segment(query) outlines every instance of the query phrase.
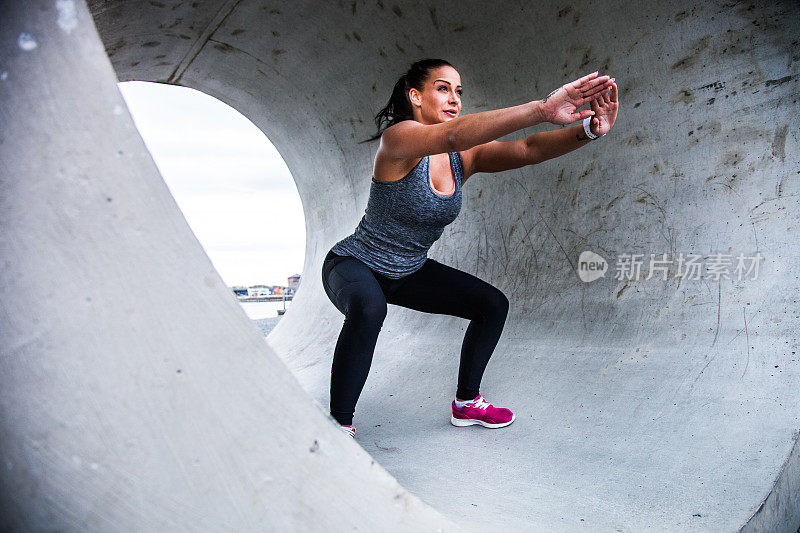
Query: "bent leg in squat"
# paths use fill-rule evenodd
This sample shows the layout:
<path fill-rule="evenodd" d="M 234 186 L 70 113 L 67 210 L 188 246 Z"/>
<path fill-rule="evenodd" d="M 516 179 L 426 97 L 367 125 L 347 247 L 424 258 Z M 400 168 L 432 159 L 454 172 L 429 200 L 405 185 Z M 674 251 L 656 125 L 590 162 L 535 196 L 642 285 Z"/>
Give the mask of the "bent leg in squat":
<path fill-rule="evenodd" d="M 429 258 L 420 270 L 410 275 L 404 285 L 386 296 L 389 303 L 429 313 L 452 315 L 471 320 L 462 344 L 456 395 L 459 399 L 474 399 L 479 393 L 480 383 L 485 369 L 502 333 L 509 307 L 509 301 L 502 291 L 477 277 Z"/>
<path fill-rule="evenodd" d="M 363 389 L 371 364 L 378 336 L 387 312 L 386 300 L 382 289 L 371 270 L 360 260 L 350 257 L 335 256 L 332 261 L 326 260 L 323 266 L 323 286 L 334 305 L 346 316 L 335 347 L 331 373 L 330 396 L 330 413 L 340 424 L 351 425 L 356 403 Z"/>

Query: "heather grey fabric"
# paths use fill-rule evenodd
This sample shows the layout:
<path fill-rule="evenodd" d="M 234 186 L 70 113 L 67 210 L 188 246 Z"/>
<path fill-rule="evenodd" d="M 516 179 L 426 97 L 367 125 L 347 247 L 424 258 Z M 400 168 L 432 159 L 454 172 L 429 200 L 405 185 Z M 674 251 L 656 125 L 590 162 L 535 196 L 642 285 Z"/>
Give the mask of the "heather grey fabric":
<path fill-rule="evenodd" d="M 458 217 L 462 205 L 461 184 L 464 172 L 459 152 L 450 152 L 450 164 L 455 180 L 455 191 L 449 195 L 443 195 L 433 189 L 429 180 L 429 156 L 424 156 L 407 175 L 397 181 L 385 182 L 372 178 L 369 197 L 365 213 L 354 232 L 334 245 L 331 250 L 338 255 L 349 255 L 361 260 L 372 269 L 392 279 L 398 279 L 419 270 L 426 260 L 428 250 L 441 235 L 445 227 Z"/>

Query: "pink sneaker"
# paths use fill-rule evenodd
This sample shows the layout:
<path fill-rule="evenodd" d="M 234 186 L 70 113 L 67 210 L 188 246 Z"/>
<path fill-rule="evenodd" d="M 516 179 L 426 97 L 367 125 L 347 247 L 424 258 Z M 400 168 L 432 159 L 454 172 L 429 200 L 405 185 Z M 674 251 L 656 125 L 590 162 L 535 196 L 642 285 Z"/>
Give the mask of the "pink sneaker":
<path fill-rule="evenodd" d="M 355 428 L 350 425 L 340 425 L 340 430 L 354 439 L 355 437 Z"/>
<path fill-rule="evenodd" d="M 499 428 L 507 426 L 514 421 L 515 415 L 509 409 L 503 408 L 495 408 L 485 400 L 482 396 L 478 395 L 475 399 L 471 401 L 459 409 L 456 405 L 455 401 L 452 402 L 452 410 L 451 423 L 456 426 L 463 427 L 478 424 L 488 428 Z"/>

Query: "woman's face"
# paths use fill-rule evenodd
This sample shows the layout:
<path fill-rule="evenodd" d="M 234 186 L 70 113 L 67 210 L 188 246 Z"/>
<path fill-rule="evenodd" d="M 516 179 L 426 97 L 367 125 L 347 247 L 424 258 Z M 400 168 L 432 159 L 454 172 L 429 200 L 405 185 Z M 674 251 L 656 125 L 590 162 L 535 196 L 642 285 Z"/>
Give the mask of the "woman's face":
<path fill-rule="evenodd" d="M 461 108 L 461 100 L 462 88 L 459 74 L 453 67 L 443 66 L 438 68 L 431 70 L 422 91 L 411 89 L 408 93 L 414 109 L 415 118 L 424 124 L 434 124 L 451 120 L 459 115 Z"/>

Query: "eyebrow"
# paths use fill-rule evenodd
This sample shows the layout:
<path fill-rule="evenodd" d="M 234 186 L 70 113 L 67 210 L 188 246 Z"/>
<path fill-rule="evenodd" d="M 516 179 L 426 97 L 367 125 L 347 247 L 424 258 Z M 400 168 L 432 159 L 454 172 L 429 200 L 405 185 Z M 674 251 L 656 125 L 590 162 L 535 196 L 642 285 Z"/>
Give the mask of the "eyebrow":
<path fill-rule="evenodd" d="M 438 79 L 433 82 L 435 83 L 437 81 L 441 81 L 448 84 L 449 85 L 451 85 L 450 82 L 447 81 L 442 79 Z M 457 85 L 456 87 L 462 87 L 461 85 Z"/>

